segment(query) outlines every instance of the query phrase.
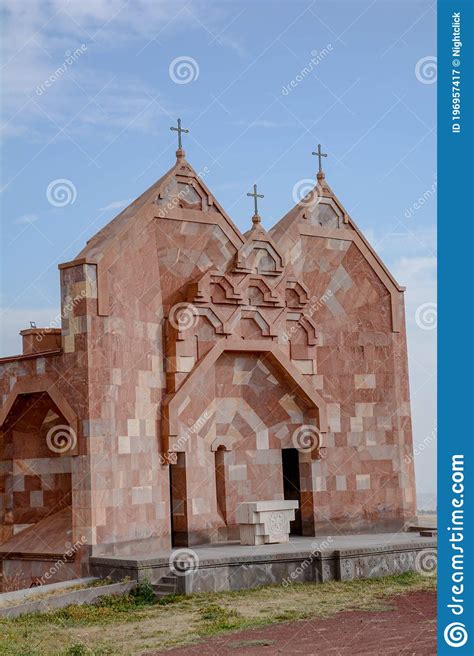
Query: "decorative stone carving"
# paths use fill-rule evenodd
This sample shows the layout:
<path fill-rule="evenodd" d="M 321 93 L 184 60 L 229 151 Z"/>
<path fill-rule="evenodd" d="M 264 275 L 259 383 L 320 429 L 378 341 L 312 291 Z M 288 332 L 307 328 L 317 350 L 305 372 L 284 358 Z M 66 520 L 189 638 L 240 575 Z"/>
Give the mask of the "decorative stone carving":
<path fill-rule="evenodd" d="M 295 512 L 299 505 L 298 501 L 284 501 L 261 501 L 242 503 L 238 508 L 236 514 L 237 521 L 240 526 L 240 541 L 242 545 L 257 545 L 275 543 L 284 543 L 289 541 L 290 523 L 295 517 Z"/>

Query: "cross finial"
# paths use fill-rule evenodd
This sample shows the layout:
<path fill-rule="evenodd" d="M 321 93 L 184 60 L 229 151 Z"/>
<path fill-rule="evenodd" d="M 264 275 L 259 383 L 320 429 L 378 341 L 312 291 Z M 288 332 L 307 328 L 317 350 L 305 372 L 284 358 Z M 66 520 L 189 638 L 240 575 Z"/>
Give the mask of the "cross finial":
<path fill-rule="evenodd" d="M 177 127 L 170 127 L 170 130 L 178 132 L 178 151 L 182 151 L 182 141 L 181 134 L 183 133 L 187 133 L 190 131 L 187 129 L 185 129 L 181 127 L 181 120 L 179 117 L 177 120 Z"/>
<path fill-rule="evenodd" d="M 253 223 L 256 224 L 260 222 L 260 217 L 258 213 L 258 203 L 257 199 L 259 198 L 263 198 L 265 196 L 262 194 L 258 194 L 257 191 L 257 186 L 255 183 L 253 186 L 253 193 L 247 193 L 247 196 L 255 198 L 254 199 L 254 215 L 252 218 Z"/>
<path fill-rule="evenodd" d="M 319 175 L 324 176 L 322 166 L 322 159 L 323 157 L 327 157 L 328 155 L 322 152 L 321 149 L 321 144 L 318 144 L 318 148 L 316 152 L 312 152 L 312 155 L 314 155 L 318 157 L 319 162 L 318 173 L 318 177 L 321 176 Z"/>

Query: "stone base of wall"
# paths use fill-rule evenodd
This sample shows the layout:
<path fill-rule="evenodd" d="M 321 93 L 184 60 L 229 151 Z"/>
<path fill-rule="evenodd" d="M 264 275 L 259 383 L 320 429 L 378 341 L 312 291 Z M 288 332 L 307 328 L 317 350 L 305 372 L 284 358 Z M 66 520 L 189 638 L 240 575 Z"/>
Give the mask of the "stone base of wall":
<path fill-rule="evenodd" d="M 62 555 L 56 557 L 30 558 L 13 557 L 0 560 L 0 592 L 8 592 L 32 587 L 42 585 L 56 583 L 66 581 L 77 578 L 81 575 L 81 566 L 79 562 L 74 560 L 64 561 Z"/>
<path fill-rule="evenodd" d="M 263 545 L 257 548 L 229 543 L 195 547 L 192 551 L 195 557 L 195 564 L 186 575 L 178 575 L 176 592 L 187 594 L 203 592 L 246 589 L 263 585 L 280 584 L 286 586 L 296 583 L 379 577 L 411 571 L 431 575 L 433 571 L 423 570 L 424 561 L 432 563 L 436 558 L 436 540 L 411 536 L 406 534 L 381 534 L 373 535 L 337 536 L 327 547 L 327 538 L 292 538 L 290 544 Z M 120 580 L 127 577 L 137 580 L 147 580 L 157 585 L 163 577 L 170 573 L 170 559 L 179 549 L 162 556 L 148 559 L 92 558 L 90 563 L 92 575 Z"/>

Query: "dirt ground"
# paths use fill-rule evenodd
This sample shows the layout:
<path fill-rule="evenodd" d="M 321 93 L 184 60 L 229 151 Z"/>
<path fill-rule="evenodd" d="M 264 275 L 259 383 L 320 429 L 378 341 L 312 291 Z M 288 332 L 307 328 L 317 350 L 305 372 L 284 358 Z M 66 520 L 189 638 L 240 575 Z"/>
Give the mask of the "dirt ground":
<path fill-rule="evenodd" d="M 196 645 L 163 651 L 147 652 L 147 656 L 156 656 L 163 654 L 170 656 L 223 656 L 241 654 L 245 656 L 269 656 L 275 654 L 287 654 L 303 656 L 349 655 L 374 656 L 401 654 L 405 656 L 433 656 L 436 652 L 436 594 L 430 591 L 419 591 L 393 597 L 390 601 L 394 610 L 381 612 L 342 611 L 327 619 L 318 618 L 279 624 L 260 629 L 240 631 L 209 639 Z"/>

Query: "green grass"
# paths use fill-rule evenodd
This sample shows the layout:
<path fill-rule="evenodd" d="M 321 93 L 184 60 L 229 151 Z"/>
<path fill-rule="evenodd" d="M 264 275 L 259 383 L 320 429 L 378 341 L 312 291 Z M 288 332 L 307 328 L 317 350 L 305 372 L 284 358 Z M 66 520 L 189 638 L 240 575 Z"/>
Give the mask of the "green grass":
<path fill-rule="evenodd" d="M 410 591 L 421 590 L 434 590 L 436 584 L 433 578 L 409 573 L 378 579 L 318 584 L 294 584 L 288 587 L 274 586 L 231 592 L 199 594 L 188 596 L 174 596 L 155 601 L 151 587 L 145 583 L 132 594 L 106 597 L 94 606 L 72 606 L 40 615 L 23 616 L 12 620 L 0 619 L 0 656 L 107 656 L 136 656 L 146 651 L 191 643 L 208 636 L 285 621 L 303 619 L 314 616 L 326 617 L 343 610 L 374 610 L 387 611 L 391 609 L 390 597 Z"/>

